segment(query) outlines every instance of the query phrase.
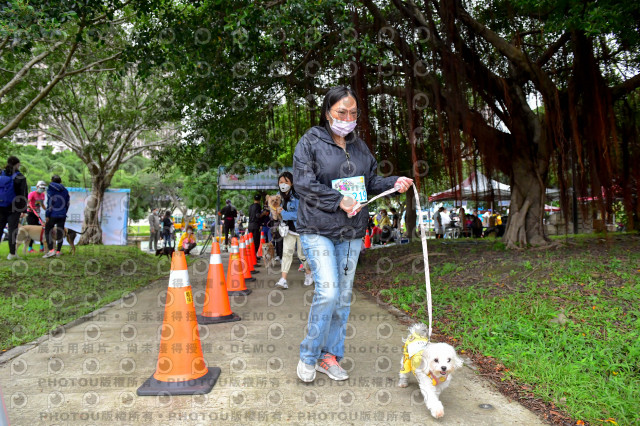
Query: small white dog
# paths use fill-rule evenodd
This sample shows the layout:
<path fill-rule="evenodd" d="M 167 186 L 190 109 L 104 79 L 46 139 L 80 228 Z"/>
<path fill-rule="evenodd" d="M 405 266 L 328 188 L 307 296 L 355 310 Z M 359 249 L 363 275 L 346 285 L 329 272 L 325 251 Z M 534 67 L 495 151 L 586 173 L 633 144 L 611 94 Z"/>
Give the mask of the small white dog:
<path fill-rule="evenodd" d="M 407 388 L 409 375 L 412 371 L 417 380 L 427 408 L 434 418 L 440 418 L 444 416 L 444 408 L 439 399 L 441 392 L 449 386 L 451 379 L 451 373 L 462 366 L 463 362 L 457 355 L 454 348 L 450 345 L 445 343 L 430 343 L 428 339 L 428 329 L 425 324 L 419 323 L 410 327 L 408 336 L 404 343 L 403 357 L 398 386 Z"/>

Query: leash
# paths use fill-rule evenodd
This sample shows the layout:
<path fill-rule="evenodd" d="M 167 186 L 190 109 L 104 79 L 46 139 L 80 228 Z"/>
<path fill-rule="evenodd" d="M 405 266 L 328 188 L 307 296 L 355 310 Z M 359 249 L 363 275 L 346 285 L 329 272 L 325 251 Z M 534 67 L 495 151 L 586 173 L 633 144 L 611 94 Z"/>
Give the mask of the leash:
<path fill-rule="evenodd" d="M 428 334 L 430 339 L 432 332 L 432 299 L 429 268 L 427 240 L 427 230 L 423 218 L 423 213 L 421 209 L 421 205 L 417 188 L 414 183 L 412 185 L 415 197 L 417 203 L 417 207 L 421 240 L 425 269 L 424 268 L 425 276 L 425 283 L 427 299 L 429 323 Z M 353 210 L 356 210 L 369 204 L 379 198 L 397 192 L 397 189 L 394 187 L 362 203 L 357 203 Z M 351 217 L 356 215 L 352 214 Z"/>

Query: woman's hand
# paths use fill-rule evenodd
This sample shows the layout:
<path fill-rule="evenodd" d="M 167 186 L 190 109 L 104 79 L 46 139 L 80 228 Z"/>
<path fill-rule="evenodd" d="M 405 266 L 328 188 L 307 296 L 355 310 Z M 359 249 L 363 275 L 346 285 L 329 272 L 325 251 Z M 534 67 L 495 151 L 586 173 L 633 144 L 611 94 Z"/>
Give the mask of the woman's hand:
<path fill-rule="evenodd" d="M 352 197 L 345 196 L 341 201 L 339 207 L 344 211 L 348 214 L 347 215 L 351 214 L 354 207 L 356 207 L 357 203 L 355 201 Z"/>
<path fill-rule="evenodd" d="M 410 189 L 413 184 L 413 179 L 411 179 L 407 177 L 399 177 L 394 185 L 394 186 L 398 191 L 399 193 L 403 193 Z"/>

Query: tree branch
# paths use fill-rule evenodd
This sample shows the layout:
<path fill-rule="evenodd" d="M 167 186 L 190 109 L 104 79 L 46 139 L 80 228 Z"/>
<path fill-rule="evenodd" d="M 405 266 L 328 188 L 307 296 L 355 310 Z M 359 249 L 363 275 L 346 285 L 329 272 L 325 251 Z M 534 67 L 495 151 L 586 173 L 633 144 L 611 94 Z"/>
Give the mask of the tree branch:
<path fill-rule="evenodd" d="M 570 32 L 564 32 L 558 40 L 554 43 L 540 56 L 536 62 L 536 66 L 540 67 L 544 66 L 553 56 L 566 42 L 570 40 L 571 36 Z"/>
<path fill-rule="evenodd" d="M 11 131 L 16 128 L 28 113 L 62 80 L 64 73 L 70 62 L 79 44 L 76 41 L 72 46 L 63 65 L 58 73 L 46 87 L 26 106 L 6 125 L 0 130 L 0 138 L 4 137 Z"/>
<path fill-rule="evenodd" d="M 8 35 L 3 39 L 1 40 L 0 45 L 0 55 L 1 57 L 2 53 L 10 38 L 10 34 L 6 34 Z"/>
<path fill-rule="evenodd" d="M 611 92 L 613 100 L 616 100 L 631 92 L 640 87 L 640 73 L 634 76 L 619 84 L 612 87 Z"/>
<path fill-rule="evenodd" d="M 65 42 L 61 41 L 56 43 L 52 47 L 38 55 L 33 58 L 23 66 L 9 82 L 5 84 L 1 90 L 0 88 L 0 100 L 23 79 L 29 70 L 35 65 L 40 62 L 52 53 Z"/>
<path fill-rule="evenodd" d="M 107 58 L 102 59 L 89 64 L 82 68 L 65 73 L 63 76 L 64 77 L 70 76 L 89 71 L 96 72 L 100 70 L 89 70 L 89 68 L 93 68 L 92 67 L 114 59 L 117 59 L 120 55 L 121 57 L 122 52 L 118 52 L 118 53 Z M 108 69 L 105 71 L 109 71 L 114 69 Z"/>
<path fill-rule="evenodd" d="M 531 63 L 523 51 L 512 45 L 493 31 L 470 16 L 468 12 L 463 7 L 460 0 L 455 0 L 457 15 L 464 24 L 472 31 L 486 40 L 508 59 L 518 70 L 524 72 L 534 84 L 548 99 L 552 99 L 556 91 L 555 83 L 535 64 Z"/>

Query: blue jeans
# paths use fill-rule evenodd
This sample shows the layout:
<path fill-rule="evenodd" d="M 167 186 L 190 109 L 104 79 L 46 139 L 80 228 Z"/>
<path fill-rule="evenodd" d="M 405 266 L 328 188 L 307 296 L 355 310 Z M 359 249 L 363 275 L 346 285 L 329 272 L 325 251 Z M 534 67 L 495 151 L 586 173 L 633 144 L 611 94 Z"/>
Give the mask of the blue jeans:
<path fill-rule="evenodd" d="M 265 241 L 267 242 L 271 242 L 272 237 L 271 234 L 271 228 L 267 226 L 263 226 L 262 228 L 262 232 L 264 232 L 265 236 Z"/>
<path fill-rule="evenodd" d="M 169 232 L 165 232 L 163 233 L 164 243 L 164 247 L 171 247 L 171 233 Z"/>
<path fill-rule="evenodd" d="M 346 241 L 334 240 L 314 234 L 300 234 L 303 249 L 312 272 L 315 285 L 315 292 L 308 319 L 308 333 L 300 346 L 300 359 L 306 364 L 315 365 L 317 360 L 327 352 L 333 354 L 339 360 L 344 356 L 344 341 L 351 302 L 353 281 L 362 243 L 361 239 Z M 346 264 L 348 268 L 346 275 L 344 269 Z"/>

